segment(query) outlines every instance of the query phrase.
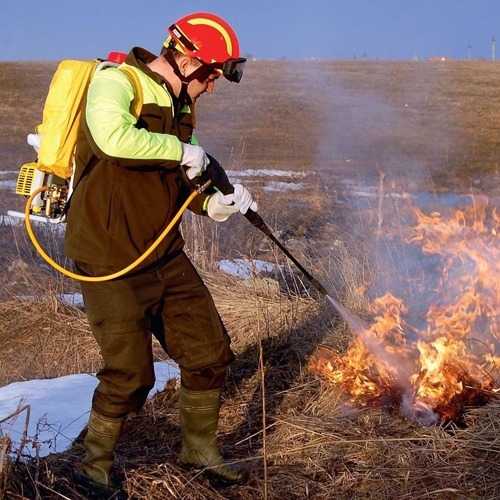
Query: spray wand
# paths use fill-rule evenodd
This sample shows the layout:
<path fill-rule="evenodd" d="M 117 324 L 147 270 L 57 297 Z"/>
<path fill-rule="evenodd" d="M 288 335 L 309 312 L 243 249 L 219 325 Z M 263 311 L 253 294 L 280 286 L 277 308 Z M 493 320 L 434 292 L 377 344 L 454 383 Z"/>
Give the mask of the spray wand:
<path fill-rule="evenodd" d="M 253 210 L 249 209 L 245 215 L 248 221 L 275 243 L 280 249 L 296 266 L 301 271 L 311 284 L 322 296 L 326 297 L 337 311 L 343 316 L 346 312 L 343 307 L 329 295 L 327 290 L 322 283 L 310 274 L 304 267 L 276 237 L 272 231 L 259 214 Z M 202 184 L 208 181 L 215 187 L 225 195 L 234 193 L 234 188 L 229 180 L 225 171 L 215 158 L 208 154 L 210 162 L 206 170 L 198 180 Z"/>
<path fill-rule="evenodd" d="M 245 216 L 248 221 L 275 243 L 280 249 L 296 266 L 310 282 L 313 287 L 324 297 L 325 297 L 337 312 L 349 325 L 352 331 L 363 337 L 364 342 L 370 342 L 369 338 L 366 333 L 368 329 L 366 322 L 358 316 L 351 312 L 336 300 L 330 296 L 325 286 L 308 272 L 304 267 L 275 236 L 269 227 L 258 213 L 249 208 Z M 198 191 L 201 185 L 205 185 L 209 183 L 220 191 L 225 195 L 234 193 L 234 188 L 229 180 L 225 171 L 215 158 L 208 154 L 210 161 L 206 171 L 198 178 L 196 178 Z"/>

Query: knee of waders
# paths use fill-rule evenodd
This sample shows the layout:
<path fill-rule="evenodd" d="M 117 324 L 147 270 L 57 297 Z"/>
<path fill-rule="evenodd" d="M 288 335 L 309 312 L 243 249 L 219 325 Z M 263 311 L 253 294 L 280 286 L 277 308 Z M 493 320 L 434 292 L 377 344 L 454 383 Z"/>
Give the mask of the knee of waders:
<path fill-rule="evenodd" d="M 102 414 L 117 417 L 140 410 L 155 382 L 152 353 L 151 335 L 144 326 L 142 319 L 138 320 L 134 319 L 114 320 L 108 318 L 97 324 L 93 324 L 93 331 L 99 344 L 104 363 L 98 374 L 100 383 L 96 391 L 94 399 L 94 408 Z"/>
<path fill-rule="evenodd" d="M 181 383 L 186 389 L 193 390 L 209 390 L 221 388 L 224 384 L 227 368 L 226 364 L 223 366 L 218 366 L 201 369 L 192 370 L 192 369 L 181 368 Z"/>
<path fill-rule="evenodd" d="M 105 380 L 100 376 L 101 382 L 94 393 L 92 404 L 93 409 L 106 416 L 112 418 L 119 418 L 124 417 L 131 413 L 135 413 L 140 411 L 147 399 L 149 393 L 154 385 L 154 374 L 148 381 L 142 380 L 135 381 L 130 380 L 126 383 L 118 383 L 111 378 Z"/>

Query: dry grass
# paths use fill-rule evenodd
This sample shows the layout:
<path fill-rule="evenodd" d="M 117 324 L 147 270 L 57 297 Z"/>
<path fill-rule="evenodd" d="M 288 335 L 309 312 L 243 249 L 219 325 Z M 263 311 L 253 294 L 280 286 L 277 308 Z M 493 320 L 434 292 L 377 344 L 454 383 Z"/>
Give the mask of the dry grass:
<path fill-rule="evenodd" d="M 268 498 L 495 498 L 500 495 L 500 441 L 498 437 L 500 410 L 498 402 L 468 412 L 465 418 L 466 427 L 423 428 L 407 421 L 390 409 L 376 408 L 354 409 L 345 406 L 342 395 L 311 376 L 306 368 L 309 357 L 321 342 L 343 353 L 351 337 L 345 325 L 323 306 L 277 254 L 273 258 L 284 267 L 276 279 L 256 279 L 244 282 L 213 272 L 220 242 L 216 239 L 209 248 L 198 246 L 193 258 L 206 270 L 203 274 L 232 337 L 238 357 L 229 372 L 221 416 L 220 438 L 225 454 L 248 469 L 250 476 L 246 484 L 221 490 L 214 490 L 199 471 L 186 471 L 177 465 L 175 457 L 180 444 L 176 383 L 172 383 L 145 406 L 143 412 L 128 419 L 118 450 L 115 472 L 131 498 L 151 500 L 169 498 L 202 499 L 254 499 L 267 494 Z M 62 305 L 57 298 L 66 285 L 43 270 L 34 274 L 22 263 L 28 254 L 20 244 L 20 253 L 8 267 L 17 278 L 16 288 L 33 290 L 36 299 L 11 298 L 0 303 L 0 337 L 5 347 L 0 354 L 2 381 L 40 376 L 49 376 L 96 368 L 100 359 L 81 310 Z M 7 463 L 9 473 L 4 485 L 7 498 L 85 499 L 86 495 L 72 481 L 71 472 L 81 462 L 82 446 L 76 443 L 70 450 L 41 459 Z M 365 304 L 359 289 L 369 278 L 369 269 L 346 234 L 337 233 L 338 242 L 326 260 L 298 245 L 293 248 L 299 259 L 324 277 L 334 273 L 337 277 L 331 285 L 352 308 L 362 312 Z M 207 235 L 208 228 L 186 227 L 186 240 L 193 241 L 191 230 Z M 266 473 L 264 467 L 263 414 L 266 420 Z"/>
<path fill-rule="evenodd" d="M 115 473 L 131 498 L 159 500 L 166 498 L 204 499 L 254 499 L 265 495 L 269 498 L 497 498 L 500 494 L 500 406 L 497 400 L 482 408 L 470 410 L 465 417 L 465 427 L 420 427 L 387 408 L 354 409 L 345 405 L 341 394 L 311 376 L 306 368 L 309 357 L 321 342 L 342 353 L 351 339 L 346 326 L 308 292 L 308 286 L 285 265 L 276 280 L 256 279 L 244 282 L 210 271 L 202 272 L 233 340 L 238 356 L 229 373 L 221 416 L 220 438 L 225 454 L 248 469 L 250 477 L 246 484 L 221 490 L 214 490 L 199 471 L 186 471 L 177 465 L 175 457 L 180 444 L 176 383 L 172 383 L 145 406 L 142 412 L 128 420 L 118 451 Z M 50 376 L 95 368 L 100 363 L 83 312 L 60 304 L 57 297 L 65 285 L 45 274 L 44 296 L 38 288 L 37 300 L 13 298 L 0 303 L 0 333 L 5 346 L 0 355 L 3 380 L 28 378 L 34 375 Z M 9 475 L 3 486 L 8 498 L 85 499 L 86 495 L 71 481 L 71 472 L 81 461 L 82 447 L 76 443 L 71 450 L 42 459 L 8 463 Z M 338 241 L 328 259 L 321 261 L 323 277 L 334 271 L 337 278 L 331 286 L 343 295 L 343 302 L 360 311 L 365 307 L 360 289 L 370 275 L 367 263 L 358 257 L 347 236 L 343 240 L 338 233 Z M 210 243 L 214 251 L 201 246 L 193 257 L 205 269 L 212 269 L 218 254 L 218 240 Z M 41 280 L 22 265 L 22 250 L 16 263 L 31 290 Z M 320 261 L 299 245 L 293 251 L 315 271 Z M 263 419 L 265 415 L 265 467 L 264 473 Z M 188 242 L 192 236 L 188 227 L 186 234 Z M 275 261 L 284 264 L 278 254 Z"/>
<path fill-rule="evenodd" d="M 175 385 L 171 385 L 147 404 L 143 412 L 128 421 L 118 452 L 116 472 L 122 479 L 131 498 L 144 499 L 184 498 L 189 499 L 260 498 L 266 486 L 270 498 L 497 498 L 500 493 L 500 440 L 499 436 L 500 406 L 497 402 L 467 413 L 466 428 L 421 428 L 386 410 L 373 408 L 361 410 L 348 409 L 342 402 L 341 396 L 325 387 L 303 370 L 303 364 L 314 345 L 326 336 L 336 334 L 337 330 L 317 312 L 304 317 L 289 331 L 264 340 L 265 378 L 267 409 L 267 466 L 268 482 L 264 483 L 261 417 L 262 403 L 258 365 L 258 349 L 253 345 L 242 351 L 231 371 L 222 410 L 220 440 L 227 455 L 250 471 L 250 479 L 245 485 L 215 491 L 198 471 L 187 472 L 176 465 L 175 456 L 180 444 Z M 82 450 L 78 445 L 63 454 L 49 456 L 38 463 L 30 462 L 15 465 L 9 484 L 9 498 L 33 498 L 37 492 L 44 498 L 57 498 L 61 494 L 73 499 L 83 498 L 69 478 L 71 469 L 80 462 Z"/>
<path fill-rule="evenodd" d="M 4 498 L 6 491 L 7 487 L 8 479 L 10 475 L 10 463 L 9 456 L 11 444 L 10 438 L 5 436 L 0 436 L 0 498 Z"/>
<path fill-rule="evenodd" d="M 342 396 L 312 377 L 306 370 L 308 358 L 319 343 L 327 343 L 342 353 L 351 338 L 345 326 L 308 294 L 297 276 L 295 283 L 289 281 L 286 274 L 278 280 L 258 279 L 244 282 L 212 272 L 203 274 L 233 339 L 238 356 L 229 373 L 221 417 L 220 440 L 226 454 L 249 470 L 250 478 L 245 485 L 215 491 L 198 471 L 188 472 L 178 466 L 175 459 L 180 443 L 176 384 L 171 384 L 146 405 L 141 413 L 129 419 L 119 447 L 115 471 L 131 498 L 146 499 L 183 498 L 187 499 L 260 498 L 266 490 L 268 498 L 494 498 L 500 494 L 500 442 L 498 436 L 500 407 L 497 402 L 467 413 L 465 428 L 422 428 L 385 409 L 370 408 L 354 410 L 345 406 Z M 55 284 L 47 296 L 36 300 L 12 299 L 0 304 L 3 338 L 8 347 L 2 351 L 1 367 L 20 378 L 33 375 L 14 371 L 26 354 L 32 357 L 28 364 L 43 374 L 59 361 L 61 372 L 98 364 L 98 356 L 82 311 L 59 304 L 56 297 L 60 290 Z M 81 446 L 76 444 L 71 450 L 39 460 L 9 463 L 10 472 L 5 487 L 7 497 L 12 499 L 57 498 L 85 499 L 86 495 L 71 481 L 71 471 L 78 466 L 82 456 Z M 340 244 L 337 254 L 331 256 L 331 262 L 344 285 L 345 299 L 363 309 L 357 286 L 366 276 L 363 265 Z M 263 467 L 263 400 L 266 404 L 266 476 Z M 45 346 L 33 334 L 33 324 L 44 334 Z M 262 343 L 263 381 L 261 377 L 259 339 Z M 17 332 L 13 339 L 7 339 L 6 331 Z M 198 257 L 202 260 L 208 254 L 202 250 Z"/>
<path fill-rule="evenodd" d="M 259 498 L 266 492 L 269 498 L 494 498 L 500 495 L 500 442 L 498 436 L 500 405 L 496 403 L 468 412 L 465 428 L 421 428 L 387 409 L 375 408 L 356 410 L 346 407 L 341 395 L 311 376 L 306 368 L 309 357 L 320 343 L 326 343 L 341 353 L 349 343 L 350 335 L 345 325 L 311 295 L 292 270 L 284 267 L 283 274 L 275 279 L 256 279 L 245 282 L 204 270 L 204 277 L 233 339 L 237 357 L 229 372 L 221 416 L 220 438 L 225 454 L 248 469 L 251 477 L 246 484 L 216 491 L 198 471 L 186 471 L 178 466 L 175 459 L 180 443 L 176 384 L 172 383 L 145 406 L 141 413 L 129 419 L 119 447 L 115 471 L 131 498 L 145 499 L 184 498 L 188 499 Z M 5 347 L 0 354 L 3 380 L 13 377 L 50 376 L 98 366 L 99 359 L 83 313 L 77 309 L 62 305 L 56 298 L 64 285 L 45 274 L 49 282 L 48 293 L 35 300 L 10 299 L 0 304 L 1 337 Z M 5 487 L 7 498 L 87 498 L 71 479 L 71 471 L 80 464 L 82 448 L 76 443 L 70 450 L 41 459 L 8 464 L 10 471 Z M 334 285 L 344 292 L 344 302 L 363 310 L 363 303 L 358 289 L 367 276 L 365 266 L 344 241 L 323 265 L 325 276 L 334 268 L 339 277 Z M 266 405 L 266 475 L 264 471 L 263 401 Z M 207 250 L 201 247 L 195 258 L 210 268 Z M 296 248 L 302 261 L 312 257 Z M 259 368 L 262 344 L 263 369 Z M 31 359 L 20 368 L 27 355 Z M 306 264 L 314 266 L 314 258 Z M 32 276 L 30 286 L 37 282 Z"/>
<path fill-rule="evenodd" d="M 387 410 L 374 408 L 355 410 L 344 405 L 341 395 L 312 377 L 305 368 L 309 357 L 319 342 L 331 344 L 341 351 L 350 339 L 345 327 L 311 298 L 286 295 L 270 280 L 254 280 L 248 284 L 210 273 L 205 278 L 233 338 L 238 357 L 229 374 L 221 417 L 220 439 L 226 454 L 249 470 L 250 480 L 244 485 L 215 491 L 198 471 L 188 472 L 176 465 L 175 456 L 180 444 L 176 384 L 171 384 L 145 406 L 143 412 L 129 419 L 118 452 L 116 472 L 131 498 L 144 499 L 184 498 L 188 499 L 259 498 L 266 488 L 269 498 L 494 498 L 500 494 L 499 429 L 500 406 L 497 402 L 467 413 L 465 428 L 422 428 Z M 76 444 L 71 450 L 36 461 L 11 463 L 6 497 L 14 499 L 43 498 L 86 498 L 71 480 L 71 471 L 81 461 L 82 447 Z M 53 312 L 37 318 L 39 324 L 51 328 L 50 322 L 67 324 L 73 331 L 65 331 L 67 346 L 84 345 L 90 360 L 95 356 L 82 312 L 54 304 L 53 300 L 31 302 L 17 310 L 18 326 L 28 331 L 35 313 Z M 267 481 L 263 473 L 262 388 L 259 366 L 259 337 L 263 347 L 266 412 Z M 24 352 L 34 350 L 28 336 L 16 340 Z M 75 352 L 69 349 L 60 356 L 75 360 Z M 5 310 L 15 310 L 9 302 Z"/>
<path fill-rule="evenodd" d="M 90 332 L 85 314 L 80 310 L 63 304 L 55 294 L 49 293 L 45 296 L 32 299 L 12 299 L 0 303 L 0 327 L 2 346 L 0 353 L 0 384 L 4 385 L 12 381 L 36 378 L 50 378 L 75 373 L 96 372 L 100 364 L 98 348 Z"/>

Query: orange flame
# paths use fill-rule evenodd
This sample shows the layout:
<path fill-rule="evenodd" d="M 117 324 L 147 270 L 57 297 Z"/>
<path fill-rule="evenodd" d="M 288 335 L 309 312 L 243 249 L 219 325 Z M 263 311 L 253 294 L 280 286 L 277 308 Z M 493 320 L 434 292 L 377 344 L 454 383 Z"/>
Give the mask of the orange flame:
<path fill-rule="evenodd" d="M 441 276 L 435 294 L 437 300 L 427 310 L 424 326 L 418 329 L 405 322 L 409 308 L 402 301 L 390 293 L 376 299 L 370 308 L 375 320 L 365 331 L 359 332 L 346 354 L 342 357 L 320 348 L 310 361 L 310 369 L 341 388 L 353 403 L 364 405 L 387 400 L 398 401 L 404 413 L 424 423 L 433 423 L 440 419 L 458 419 L 467 404 L 483 403 L 498 391 L 494 374 L 500 374 L 499 340 L 500 272 L 500 219 L 495 208 L 489 208 L 487 198 L 476 198 L 468 209 L 456 211 L 451 217 L 445 218 L 435 212 L 428 215 L 415 208 L 416 223 L 407 242 L 420 245 L 424 254 L 441 256 Z"/>

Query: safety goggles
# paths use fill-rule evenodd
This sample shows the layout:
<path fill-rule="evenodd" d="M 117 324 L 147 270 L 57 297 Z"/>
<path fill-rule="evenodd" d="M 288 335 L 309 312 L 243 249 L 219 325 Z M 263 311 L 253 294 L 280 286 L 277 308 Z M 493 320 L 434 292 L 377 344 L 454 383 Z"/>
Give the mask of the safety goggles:
<path fill-rule="evenodd" d="M 230 59 L 223 63 L 203 64 L 190 75 L 190 79 L 196 79 L 201 82 L 206 81 L 213 73 L 221 73 L 228 80 L 232 82 L 239 83 L 243 75 L 243 70 L 246 60 L 245 58 L 233 58 L 235 59 Z"/>
<path fill-rule="evenodd" d="M 228 80 L 232 82 L 239 83 L 242 79 L 244 68 L 246 62 L 246 58 L 234 58 L 228 60 L 224 62 L 221 69 L 224 77 Z"/>

